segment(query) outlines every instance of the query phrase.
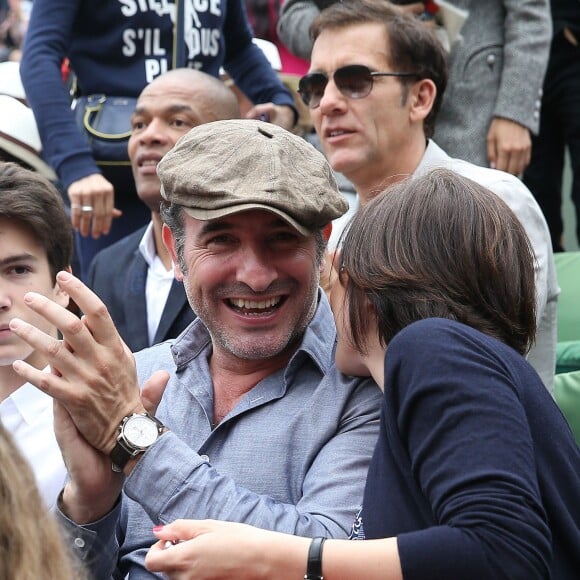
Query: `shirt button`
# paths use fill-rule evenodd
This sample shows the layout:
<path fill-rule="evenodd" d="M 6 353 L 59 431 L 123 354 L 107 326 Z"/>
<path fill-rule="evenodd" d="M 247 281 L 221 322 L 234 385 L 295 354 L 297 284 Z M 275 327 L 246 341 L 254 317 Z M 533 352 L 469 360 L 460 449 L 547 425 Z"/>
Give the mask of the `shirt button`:
<path fill-rule="evenodd" d="M 539 111 L 535 111 L 533 114 L 534 119 L 538 120 L 540 115 Z"/>
<path fill-rule="evenodd" d="M 80 548 L 84 548 L 85 546 L 85 542 L 82 538 L 78 537 L 74 539 L 74 543 L 76 547 Z"/>
<path fill-rule="evenodd" d="M 539 97 L 541 98 L 543 95 L 543 88 L 540 88 L 538 92 Z"/>
<path fill-rule="evenodd" d="M 538 109 L 541 107 L 541 102 L 540 100 L 536 100 L 535 103 L 535 108 Z"/>
<path fill-rule="evenodd" d="M 493 66 L 494 65 L 496 60 L 496 56 L 493 54 L 491 54 L 487 56 L 487 63 L 489 66 Z"/>
<path fill-rule="evenodd" d="M 205 463 L 209 463 L 209 456 L 205 455 L 201 455 L 200 457 L 202 461 L 207 462 Z"/>

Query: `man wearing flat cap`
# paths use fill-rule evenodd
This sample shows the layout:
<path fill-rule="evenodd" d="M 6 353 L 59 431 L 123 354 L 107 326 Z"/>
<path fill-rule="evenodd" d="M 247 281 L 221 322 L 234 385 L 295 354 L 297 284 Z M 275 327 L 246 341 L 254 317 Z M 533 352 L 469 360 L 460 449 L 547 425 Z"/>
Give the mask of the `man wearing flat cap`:
<path fill-rule="evenodd" d="M 62 343 L 21 321 L 11 321 L 13 331 L 46 353 L 54 373 L 41 375 L 23 363 L 14 364 L 17 371 L 55 399 L 55 427 L 70 475 L 59 503 L 60 516 L 70 535 L 72 548 L 83 558 L 96 578 L 123 577 L 134 579 L 153 577 L 143 566 L 147 548 L 156 541 L 151 529 L 178 518 L 225 519 L 304 536 L 346 537 L 362 497 L 364 479 L 376 437 L 380 392 L 372 381 L 341 376 L 333 365 L 335 329 L 328 301 L 318 285 L 325 248 L 324 227 L 347 210 L 324 157 L 299 137 L 273 125 L 251 120 L 230 120 L 200 125 L 181 138 L 158 165 L 163 197 L 164 239 L 197 318 L 178 338 L 131 355 L 121 341 L 100 300 L 70 274 L 60 273 L 57 280 L 86 313 L 82 321 L 48 300 L 32 294 L 27 304 L 62 330 Z"/>

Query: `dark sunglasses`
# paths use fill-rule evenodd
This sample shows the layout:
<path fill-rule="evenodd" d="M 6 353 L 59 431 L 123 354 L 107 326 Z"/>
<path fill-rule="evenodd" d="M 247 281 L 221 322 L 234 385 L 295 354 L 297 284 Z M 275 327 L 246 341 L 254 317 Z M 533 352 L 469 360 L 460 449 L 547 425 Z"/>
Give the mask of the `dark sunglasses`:
<path fill-rule="evenodd" d="M 375 72 L 364 65 L 353 64 L 339 68 L 333 73 L 332 77 L 337 88 L 345 97 L 353 99 L 361 99 L 367 97 L 372 90 L 374 77 L 390 76 L 395 77 L 417 77 L 417 73 L 405 72 Z M 304 76 L 299 80 L 298 92 L 306 105 L 313 109 L 319 106 L 329 79 L 325 73 L 315 72 Z"/>

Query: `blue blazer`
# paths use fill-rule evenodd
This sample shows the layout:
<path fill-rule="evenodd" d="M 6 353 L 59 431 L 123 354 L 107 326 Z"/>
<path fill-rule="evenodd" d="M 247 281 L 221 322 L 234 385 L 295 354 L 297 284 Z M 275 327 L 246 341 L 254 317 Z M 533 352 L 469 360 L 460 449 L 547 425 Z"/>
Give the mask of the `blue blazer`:
<path fill-rule="evenodd" d="M 146 297 L 145 292 L 148 265 L 139 250 L 139 243 L 147 227 L 144 227 L 99 252 L 92 261 L 87 281 L 88 286 L 103 300 L 122 338 L 133 352 L 150 346 L 148 337 Z M 188 302 L 182 283 L 174 280 L 155 336 L 153 344 L 178 336 L 196 317 Z"/>

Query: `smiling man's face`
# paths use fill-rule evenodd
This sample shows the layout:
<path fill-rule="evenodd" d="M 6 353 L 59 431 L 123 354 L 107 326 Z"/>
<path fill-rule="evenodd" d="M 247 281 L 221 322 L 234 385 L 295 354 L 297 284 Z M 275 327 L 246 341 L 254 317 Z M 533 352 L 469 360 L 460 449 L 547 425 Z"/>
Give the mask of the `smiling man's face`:
<path fill-rule="evenodd" d="M 212 337 L 215 353 L 229 358 L 261 361 L 274 358 L 286 359 L 295 349 L 316 309 L 320 269 L 315 235 L 304 236 L 275 214 L 264 210 L 250 210 L 203 222 L 184 214 L 185 238 L 182 264 L 186 270 L 176 266 L 176 278 L 182 278 L 191 306 L 207 327 Z M 173 255 L 174 263 L 178 263 L 177 256 Z"/>

